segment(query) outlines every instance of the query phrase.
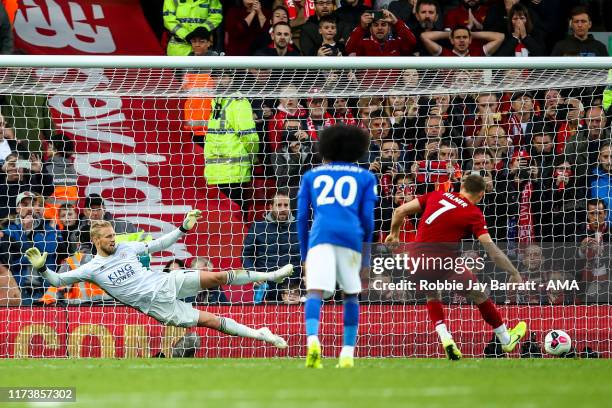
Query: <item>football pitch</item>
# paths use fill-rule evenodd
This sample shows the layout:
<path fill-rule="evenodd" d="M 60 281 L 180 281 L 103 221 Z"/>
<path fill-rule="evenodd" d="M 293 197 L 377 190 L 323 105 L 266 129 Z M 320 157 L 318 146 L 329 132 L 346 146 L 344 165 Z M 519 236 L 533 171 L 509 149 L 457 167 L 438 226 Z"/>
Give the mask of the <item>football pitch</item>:
<path fill-rule="evenodd" d="M 324 370 L 308 370 L 302 367 L 303 361 L 294 359 L 89 359 L 72 360 L 30 359 L 26 360 L 0 360 L 0 387 L 76 387 L 77 403 L 0 403 L 5 407 L 41 406 L 84 407 L 194 407 L 287 408 L 302 407 L 315 408 L 374 407 L 508 407 L 525 408 L 554 407 L 609 407 L 612 393 L 612 360 L 534 359 L 465 359 L 455 363 L 440 359 L 358 359 L 353 370 L 334 369 L 335 359 L 324 360 Z"/>

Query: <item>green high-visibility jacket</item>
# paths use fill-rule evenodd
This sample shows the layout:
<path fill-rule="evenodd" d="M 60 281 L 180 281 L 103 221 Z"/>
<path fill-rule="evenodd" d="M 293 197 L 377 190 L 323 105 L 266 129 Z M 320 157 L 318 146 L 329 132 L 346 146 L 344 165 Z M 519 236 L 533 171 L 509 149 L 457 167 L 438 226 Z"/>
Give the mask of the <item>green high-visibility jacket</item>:
<path fill-rule="evenodd" d="M 164 0 L 163 13 L 164 26 L 174 36 L 184 40 L 186 36 L 199 26 L 202 26 L 213 32 L 215 28 L 219 26 L 223 18 L 221 1 L 217 0 Z"/>
<path fill-rule="evenodd" d="M 225 98 L 214 98 L 211 107 L 211 115 L 208 122 L 204 151 L 205 157 L 205 176 L 207 183 L 212 185 L 242 183 L 250 181 L 252 174 L 252 165 L 254 154 L 258 152 L 259 140 L 254 121 L 252 107 L 249 101 L 244 98 L 223 97 Z"/>
<path fill-rule="evenodd" d="M 612 70 L 608 70 L 608 76 L 607 81 L 608 85 L 603 95 L 603 106 L 605 110 L 608 110 L 612 104 Z"/>

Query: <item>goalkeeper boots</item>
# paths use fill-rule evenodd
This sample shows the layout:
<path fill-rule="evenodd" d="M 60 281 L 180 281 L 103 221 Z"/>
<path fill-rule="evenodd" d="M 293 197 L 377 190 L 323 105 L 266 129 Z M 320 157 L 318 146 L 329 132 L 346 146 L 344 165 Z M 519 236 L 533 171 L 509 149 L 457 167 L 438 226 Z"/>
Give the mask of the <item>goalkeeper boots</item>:
<path fill-rule="evenodd" d="M 260 335 L 260 339 L 266 342 L 275 346 L 276 348 L 283 349 L 287 348 L 288 346 L 287 342 L 283 338 L 272 333 L 269 329 L 264 327 L 257 330 Z"/>
<path fill-rule="evenodd" d="M 459 360 L 463 357 L 461 352 L 452 338 L 448 340 L 444 340 L 442 343 L 443 348 L 448 359 L 451 360 Z"/>
<path fill-rule="evenodd" d="M 340 355 L 338 365 L 337 363 L 336 368 L 353 368 L 354 366 L 354 360 L 353 356 L 341 356 Z"/>
<path fill-rule="evenodd" d="M 321 345 L 317 340 L 308 345 L 308 349 L 307 353 L 306 362 L 305 364 L 306 368 L 314 368 L 318 369 L 323 368 L 321 360 Z"/>
<path fill-rule="evenodd" d="M 521 339 L 525 336 L 527 329 L 526 322 L 520 321 L 513 329 L 509 330 L 510 342 L 502 345 L 502 350 L 507 353 L 512 352 Z"/>
<path fill-rule="evenodd" d="M 274 282 L 278 283 L 282 283 L 285 279 L 293 274 L 293 266 L 292 264 L 288 264 L 275 271 L 270 273 L 274 275 L 273 278 Z"/>

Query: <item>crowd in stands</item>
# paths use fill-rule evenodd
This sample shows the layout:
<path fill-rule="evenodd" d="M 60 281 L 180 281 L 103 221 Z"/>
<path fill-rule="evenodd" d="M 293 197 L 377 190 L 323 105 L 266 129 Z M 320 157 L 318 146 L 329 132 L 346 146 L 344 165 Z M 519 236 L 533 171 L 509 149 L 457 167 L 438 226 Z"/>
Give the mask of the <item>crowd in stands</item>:
<path fill-rule="evenodd" d="M 448 1 L 426 0 L 313 0 L 272 1 L 242 0 L 220 2 L 216 0 L 188 0 L 177 2 L 166 0 L 163 6 L 163 21 L 166 32 L 168 55 L 188 55 L 194 52 L 191 46 L 195 29 L 215 48 L 214 52 L 232 56 L 256 55 L 261 56 L 486 56 L 562 56 L 567 55 L 608 56 L 606 45 L 594 39 L 590 32 L 593 25 L 591 15 L 604 16 L 605 20 L 597 23 L 610 25 L 609 5 L 605 2 L 589 0 L 454 0 Z M 569 15 L 569 29 L 568 35 L 567 19 Z"/>
<path fill-rule="evenodd" d="M 491 235 L 505 247 L 527 280 L 542 282 L 567 279 L 580 281 L 579 290 L 545 290 L 535 293 L 492 293 L 499 303 L 560 304 L 610 302 L 612 272 L 609 251 L 612 193 L 611 91 L 593 87 L 501 93 L 407 95 L 380 97 L 324 97 L 314 88 L 307 97 L 213 98 L 186 98 L 183 127 L 204 150 L 206 182 L 236 204 L 239 221 L 247 226 L 241 257 L 243 268 L 266 272 L 291 262 L 296 268 L 294 277 L 281 285 L 268 283 L 255 286 L 254 302 L 300 303 L 301 271 L 294 212 L 301 176 L 320 163 L 317 150 L 318 131 L 337 122 L 361 127 L 371 135 L 370 150 L 358 163 L 378 176 L 380 200 L 376 209 L 375 244 L 384 243 L 394 209 L 418 195 L 432 190 L 457 191 L 463 175 L 477 172 L 485 178 L 488 189 L 481 204 Z M 217 56 L 222 55 L 307 56 L 602 56 L 608 54 L 607 46 L 591 37 L 591 13 L 577 1 L 529 0 L 436 2 L 427 0 L 398 0 L 367 5 L 361 0 L 315 0 L 312 15 L 305 19 L 305 2 L 294 0 L 291 7 L 248 0 L 228 9 L 217 0 L 164 1 L 163 18 L 169 34 L 168 55 Z M 146 234 L 106 211 L 104 199 L 96 194 L 78 198 L 77 175 L 73 165 L 74 145 L 67 136 L 57 133 L 43 135 L 42 155 L 25 140 L 17 140 L 14 129 L 0 115 L 0 301 L 2 305 L 106 304 L 114 301 L 92 283 L 53 289 L 32 269 L 22 253 L 33 245 L 49 253 L 47 267 L 60 271 L 74 269 L 96 255 L 88 232 L 91 221 L 104 219 L 112 222 L 120 240 L 147 240 Z M 210 72 L 194 70 L 182 73 L 183 89 L 207 87 L 229 88 L 239 72 Z M 375 290 L 364 275 L 364 302 L 414 302 L 420 299 L 410 292 Z M 263 215 L 253 209 L 254 180 L 273 181 Z M 178 268 L 215 270 L 209 258 L 199 257 L 191 260 L 174 259 L 164 266 L 165 273 Z M 190 301 L 203 305 L 229 303 L 223 288 L 205 290 Z M 244 73 L 254 87 L 272 81 L 268 70 L 250 70 Z M 406 219 L 400 240 L 413 242 L 418 219 Z M 478 273 L 480 280 L 507 279 L 490 265 Z M 285 96 L 297 90 L 289 79 L 276 85 Z M 419 73 L 408 69 L 401 79 L 413 86 Z M 404 271 L 378 277 L 385 282 L 401 281 Z M 465 249 L 464 257 L 478 257 L 478 251 Z M 385 256 L 386 247 L 376 244 L 376 251 Z M 463 301 L 449 293 L 447 302 Z M 151 259 L 140 259 L 146 267 Z"/>

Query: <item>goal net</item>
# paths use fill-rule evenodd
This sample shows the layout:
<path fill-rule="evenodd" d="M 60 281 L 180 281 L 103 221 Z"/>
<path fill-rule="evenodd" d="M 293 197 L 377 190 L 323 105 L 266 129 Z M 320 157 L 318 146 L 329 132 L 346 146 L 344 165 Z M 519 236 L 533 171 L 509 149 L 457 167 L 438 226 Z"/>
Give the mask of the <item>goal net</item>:
<path fill-rule="evenodd" d="M 361 127 L 371 135 L 370 151 L 358 163 L 378 176 L 380 197 L 376 207 L 371 269 L 364 271 L 358 357 L 440 357 L 442 353 L 421 292 L 410 287 L 408 270 L 395 262 L 415 238 L 417 219 L 407 219 L 401 230 L 402 246 L 384 246 L 394 209 L 417 196 L 433 190 L 457 191 L 462 177 L 476 172 L 484 177 L 488 188 L 480 205 L 491 235 L 533 287 L 507 290 L 508 275 L 494 267 L 481 248 L 468 239 L 462 245 L 462 259 L 482 262 L 473 271 L 509 325 L 526 319 L 532 332 L 521 351 L 537 354 L 547 330 L 562 329 L 573 338 L 578 353 L 593 352 L 608 357 L 612 346 L 610 222 L 612 218 L 612 161 L 609 65 L 571 58 L 556 67 L 544 59 L 506 62 L 502 59 L 471 60 L 466 70 L 457 59 L 381 60 L 377 66 L 367 59 L 281 59 L 244 62 L 236 59 L 107 59 L 27 59 L 29 65 L 5 62 L 0 71 L 1 114 L 0 127 L 0 322 L 0 357 L 119 357 L 184 356 L 182 345 L 195 343 L 195 356 L 221 357 L 304 356 L 303 303 L 305 294 L 295 219 L 300 176 L 321 163 L 317 149 L 319 131 L 338 122 Z M 96 256 L 89 229 L 92 220 L 107 219 L 114 225 L 119 241 L 148 241 L 175 229 L 192 208 L 204 211 L 196 229 L 165 251 L 140 258 L 153 274 L 177 269 L 270 271 L 292 262 L 296 274 L 284 283 L 210 288 L 187 300 L 204 309 L 255 327 L 267 326 L 288 340 L 289 351 L 280 351 L 208 330 L 165 327 L 142 313 L 119 304 L 91 282 L 54 289 L 32 269 L 23 254 L 31 245 L 49 253 L 46 266 L 64 274 Z M 442 287 L 449 328 L 466 356 L 497 355 L 493 333 L 461 291 Z M 336 355 L 342 340 L 341 296 L 337 295 L 323 305 L 322 340 L 325 352 Z"/>

